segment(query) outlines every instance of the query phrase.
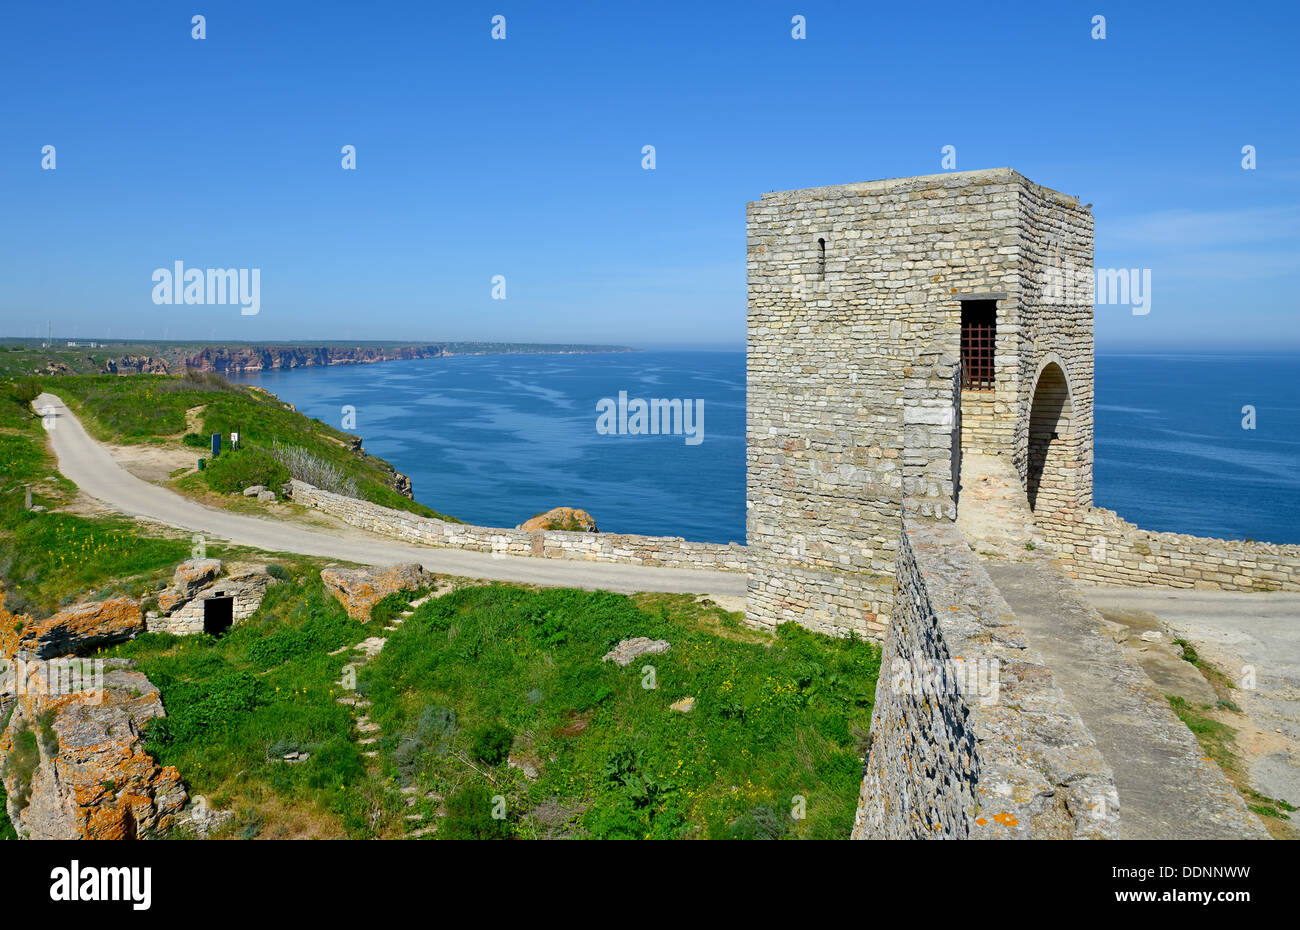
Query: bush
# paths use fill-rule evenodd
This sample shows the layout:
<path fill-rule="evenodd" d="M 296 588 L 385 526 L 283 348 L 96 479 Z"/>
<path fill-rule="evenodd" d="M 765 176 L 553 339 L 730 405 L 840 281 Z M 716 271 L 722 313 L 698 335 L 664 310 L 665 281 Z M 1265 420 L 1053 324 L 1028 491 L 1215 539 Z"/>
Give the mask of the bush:
<path fill-rule="evenodd" d="M 42 391 L 38 382 L 31 378 L 21 378 L 7 384 L 5 390 L 10 399 L 22 407 L 28 407 Z"/>
<path fill-rule="evenodd" d="M 210 438 L 197 433 L 186 433 L 182 438 L 182 443 L 190 447 L 206 449 L 210 447 Z"/>
<path fill-rule="evenodd" d="M 261 485 L 273 488 L 281 485 L 289 479 L 289 472 L 281 463 L 264 452 L 252 447 L 246 447 L 234 452 L 228 452 L 209 461 L 203 472 L 204 477 L 211 489 L 224 493 L 237 493 L 250 486 Z"/>
<path fill-rule="evenodd" d="M 768 806 L 756 806 L 736 819 L 729 827 L 727 838 L 735 840 L 774 840 L 782 838 L 786 831 L 787 823 L 782 813 Z"/>
<path fill-rule="evenodd" d="M 513 742 L 513 734 L 507 727 L 494 722 L 476 730 L 472 735 L 472 751 L 475 758 L 489 765 L 497 765 L 506 760 Z"/>
<path fill-rule="evenodd" d="M 439 830 L 439 839 L 507 839 L 512 835 L 513 827 L 508 819 L 497 819 L 492 816 L 496 803 L 485 787 L 475 781 L 462 787 L 449 797 L 446 804 L 447 814 Z"/>
<path fill-rule="evenodd" d="M 275 442 L 271 454 L 278 461 L 285 466 L 292 477 L 325 491 L 355 498 L 361 497 L 356 481 L 345 475 L 341 469 L 317 455 L 304 449 Z"/>
<path fill-rule="evenodd" d="M 287 569 L 282 565 L 278 563 L 273 563 L 268 565 L 266 571 L 269 576 L 279 581 L 291 581 L 291 575 Z"/>
<path fill-rule="evenodd" d="M 40 762 L 40 750 L 37 735 L 29 729 L 24 721 L 19 726 L 13 740 L 13 749 L 5 760 L 1 773 L 4 778 L 13 782 L 16 787 L 13 796 L 15 808 L 20 811 L 26 808 L 30 799 L 32 779 Z"/>

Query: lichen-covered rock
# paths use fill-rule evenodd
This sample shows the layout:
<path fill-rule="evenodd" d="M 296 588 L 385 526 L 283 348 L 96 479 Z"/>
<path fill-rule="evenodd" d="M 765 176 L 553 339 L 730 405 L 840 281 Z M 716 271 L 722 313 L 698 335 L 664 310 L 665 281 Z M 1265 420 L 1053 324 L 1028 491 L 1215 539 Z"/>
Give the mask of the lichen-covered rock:
<path fill-rule="evenodd" d="M 432 580 L 418 563 L 405 563 L 386 568 L 354 569 L 328 568 L 321 571 L 321 578 L 326 587 L 341 603 L 352 618 L 365 622 L 369 620 L 371 610 L 378 601 L 389 594 L 404 590 L 416 590 L 432 586 Z"/>
<path fill-rule="evenodd" d="M 665 640 L 652 640 L 646 637 L 636 637 L 621 641 L 609 652 L 603 656 L 603 661 L 612 661 L 621 666 L 625 667 L 642 655 L 660 654 L 666 652 L 670 649 L 670 643 Z"/>
<path fill-rule="evenodd" d="M 172 584 L 158 596 L 159 609 L 164 613 L 168 613 L 192 599 L 198 592 L 217 578 L 223 568 L 219 559 L 190 559 L 180 564 L 175 571 Z"/>
<path fill-rule="evenodd" d="M 144 621 L 138 603 L 130 598 L 123 597 L 71 606 L 43 620 L 27 620 L 19 632 L 10 654 L 25 660 L 45 659 L 60 656 L 84 653 L 103 646 L 127 641 L 145 630 Z"/>
<path fill-rule="evenodd" d="M 593 518 L 584 510 L 567 507 L 557 507 L 529 519 L 517 528 L 524 531 L 543 530 L 554 530 L 595 533 L 599 531 Z"/>
<path fill-rule="evenodd" d="M 186 801 L 186 792 L 175 767 L 161 767 L 143 749 L 143 728 L 148 719 L 166 715 L 156 687 L 127 660 L 106 660 L 101 687 L 60 694 L 48 679 L 51 664 L 30 666 L 0 740 L 0 770 L 7 795 L 7 814 L 21 836 L 34 839 L 129 839 L 168 829 Z"/>

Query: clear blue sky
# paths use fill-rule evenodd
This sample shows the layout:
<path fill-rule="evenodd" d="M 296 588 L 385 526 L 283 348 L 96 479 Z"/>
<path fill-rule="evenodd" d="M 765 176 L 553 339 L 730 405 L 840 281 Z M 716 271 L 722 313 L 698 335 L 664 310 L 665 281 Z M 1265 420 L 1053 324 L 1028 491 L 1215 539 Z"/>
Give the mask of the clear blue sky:
<path fill-rule="evenodd" d="M 959 170 L 1004 166 L 1095 204 L 1098 266 L 1153 269 L 1152 313 L 1098 307 L 1098 349 L 1300 348 L 1300 152 L 1296 3 L 776 3 L 260 3 L 197 2 L 7 3 L 0 12 L 0 335 L 42 335 L 48 317 L 61 335 L 241 339 L 470 339 L 741 347 L 745 332 L 744 204 L 767 191 L 939 172 L 942 146 L 956 145 Z M 236 306 L 154 306 L 151 273 L 179 259 L 188 265 L 261 268 L 262 312 L 243 317 Z M 342 145 L 357 146 L 358 171 L 340 169 Z M 492 275 L 506 275 L 508 300 L 489 299 Z M 492 14 L 507 16 L 507 40 L 489 38 Z M 56 145 L 57 170 L 41 171 L 41 146 Z M 191 39 L 191 14 L 207 16 L 207 39 Z M 641 146 L 657 146 L 657 170 L 641 170 Z M 790 38 L 793 14 L 807 16 L 807 40 Z M 1107 39 L 1090 38 L 1094 13 L 1107 15 Z M 1257 148 L 1258 169 L 1240 168 L 1244 144 Z"/>

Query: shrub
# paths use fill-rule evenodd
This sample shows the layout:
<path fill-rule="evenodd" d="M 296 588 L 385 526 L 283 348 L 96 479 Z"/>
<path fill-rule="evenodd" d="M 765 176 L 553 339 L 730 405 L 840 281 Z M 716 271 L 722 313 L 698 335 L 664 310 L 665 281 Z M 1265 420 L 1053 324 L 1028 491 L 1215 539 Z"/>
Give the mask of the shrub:
<path fill-rule="evenodd" d="M 212 392 L 216 391 L 231 392 L 238 389 L 217 372 L 204 372 L 188 368 L 179 379 L 168 379 L 160 381 L 158 390 L 169 391 L 193 391 Z"/>
<path fill-rule="evenodd" d="M 489 765 L 497 765 L 506 760 L 513 741 L 513 733 L 502 724 L 494 722 L 476 730 L 472 735 L 472 751 L 475 758 Z"/>
<path fill-rule="evenodd" d="M 780 839 L 785 834 L 787 825 L 786 820 L 780 812 L 769 806 L 756 806 L 739 817 L 729 825 L 727 838 L 737 840 L 771 840 Z"/>
<path fill-rule="evenodd" d="M 182 443 L 190 447 L 207 449 L 210 445 L 210 438 L 197 433 L 186 433 L 182 438 Z"/>
<path fill-rule="evenodd" d="M 508 819 L 498 819 L 493 817 L 495 802 L 485 787 L 476 781 L 463 786 L 451 795 L 446 802 L 447 814 L 439 830 L 439 839 L 505 839 L 510 837 L 513 831 L 512 825 Z"/>
<path fill-rule="evenodd" d="M 5 390 L 10 399 L 22 407 L 28 407 L 42 391 L 38 382 L 31 378 L 21 378 L 7 384 Z"/>
<path fill-rule="evenodd" d="M 289 479 L 289 471 L 279 462 L 259 449 L 246 447 L 234 452 L 229 452 L 210 460 L 203 472 L 206 481 L 213 490 L 224 493 L 237 493 L 250 486 L 259 485 L 277 487 Z"/>
<path fill-rule="evenodd" d="M 16 789 L 13 798 L 17 811 L 25 809 L 30 799 L 32 779 L 40 762 L 40 751 L 37 735 L 22 721 L 13 739 L 13 749 L 5 760 L 3 768 L 0 772 L 4 778 L 14 781 Z"/>
<path fill-rule="evenodd" d="M 287 582 L 291 580 L 291 575 L 287 569 L 282 565 L 278 563 L 273 563 L 268 565 L 266 570 L 268 575 L 274 579 Z"/>
<path fill-rule="evenodd" d="M 294 479 L 310 484 L 322 490 L 354 498 L 361 497 L 355 480 L 345 475 L 341 469 L 317 455 L 302 448 L 275 442 L 271 453 L 273 457 L 283 465 Z"/>

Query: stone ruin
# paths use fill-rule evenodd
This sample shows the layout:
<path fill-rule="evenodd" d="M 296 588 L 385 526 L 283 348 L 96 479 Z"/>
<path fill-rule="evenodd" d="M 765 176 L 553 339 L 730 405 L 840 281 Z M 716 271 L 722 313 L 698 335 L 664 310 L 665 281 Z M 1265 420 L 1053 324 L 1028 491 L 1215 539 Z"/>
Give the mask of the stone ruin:
<path fill-rule="evenodd" d="M 1088 206 L 1003 168 L 765 194 L 748 208 L 747 517 L 750 620 L 768 624 L 793 621 L 824 631 L 884 638 L 891 615 L 902 517 L 951 523 L 957 515 L 962 450 L 1009 458 L 1038 510 L 1083 508 L 1091 504 L 1093 361 L 1092 295 L 1058 283 L 1092 273 L 1093 219 Z"/>
<path fill-rule="evenodd" d="M 218 635 L 255 613 L 273 579 L 264 567 L 258 566 L 238 568 L 222 577 L 222 562 L 216 559 L 191 559 L 181 564 L 175 572 L 172 583 L 158 597 L 158 611 L 151 611 L 145 620 L 148 632 L 163 632 L 181 635 L 204 633 Z"/>

